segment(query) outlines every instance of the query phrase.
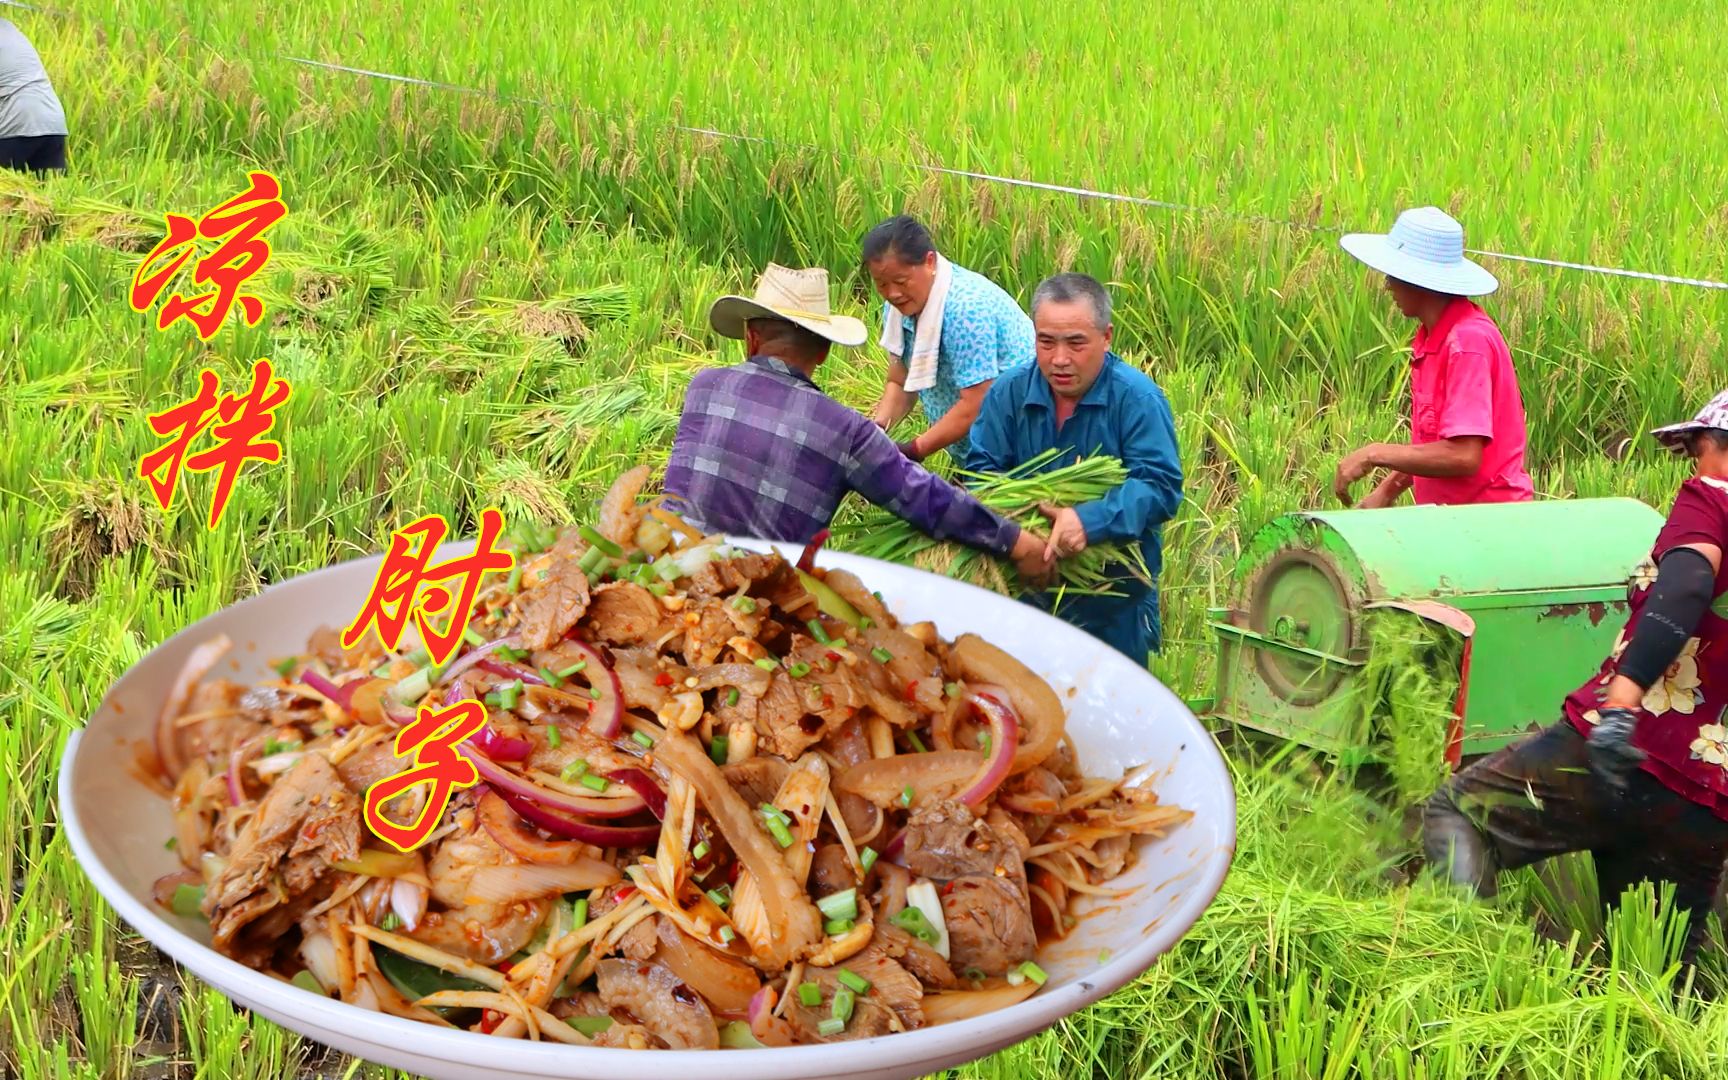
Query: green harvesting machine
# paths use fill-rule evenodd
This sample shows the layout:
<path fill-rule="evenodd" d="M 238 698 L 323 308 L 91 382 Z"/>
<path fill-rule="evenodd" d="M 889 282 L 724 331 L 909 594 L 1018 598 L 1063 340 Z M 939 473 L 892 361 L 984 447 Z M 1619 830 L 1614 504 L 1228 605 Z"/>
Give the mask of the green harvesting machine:
<path fill-rule="evenodd" d="M 1612 498 L 1465 506 L 1422 506 L 1283 514 L 1255 534 L 1233 569 L 1228 606 L 1211 610 L 1218 646 L 1218 669 L 1210 715 L 1354 761 L 1370 758 L 1356 698 L 1373 646 L 1367 623 L 1377 609 L 1398 609 L 1442 625 L 1460 637 L 1457 702 L 1444 745 L 1449 763 L 1497 749 L 1558 718 L 1561 701 L 1591 674 L 1612 649 L 1626 618 L 1629 575 L 1650 550 L 1664 518 L 1636 499 Z"/>

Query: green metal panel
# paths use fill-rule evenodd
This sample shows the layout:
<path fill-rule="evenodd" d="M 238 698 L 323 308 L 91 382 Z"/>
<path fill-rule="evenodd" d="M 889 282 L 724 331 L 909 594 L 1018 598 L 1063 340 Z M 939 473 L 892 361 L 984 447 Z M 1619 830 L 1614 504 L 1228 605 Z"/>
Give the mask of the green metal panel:
<path fill-rule="evenodd" d="M 1230 607 L 1213 611 L 1219 646 L 1216 715 L 1338 754 L 1362 750 L 1347 698 L 1367 654 L 1362 615 L 1369 603 L 1433 599 L 1467 612 L 1476 624 L 1465 723 L 1465 753 L 1486 752 L 1556 718 L 1563 697 L 1585 681 L 1611 649 L 1626 617 L 1627 579 L 1631 568 L 1647 554 L 1664 520 L 1659 512 L 1634 499 L 1593 499 L 1456 507 L 1401 507 L 1388 510 L 1289 513 L 1253 535 L 1236 565 Z"/>

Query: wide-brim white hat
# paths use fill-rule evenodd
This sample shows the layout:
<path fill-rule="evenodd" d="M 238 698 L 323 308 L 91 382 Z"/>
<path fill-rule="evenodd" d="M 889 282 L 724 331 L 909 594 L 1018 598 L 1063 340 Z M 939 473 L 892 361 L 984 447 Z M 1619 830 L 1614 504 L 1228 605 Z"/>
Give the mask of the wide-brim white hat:
<path fill-rule="evenodd" d="M 1712 429 L 1728 430 L 1728 390 L 1724 390 L 1703 407 L 1693 419 L 1655 429 L 1650 434 L 1665 446 L 1676 452 L 1684 452 L 1686 436 L 1698 431 Z"/>
<path fill-rule="evenodd" d="M 1435 206 L 1403 211 L 1388 234 L 1355 233 L 1344 236 L 1339 243 L 1347 252 L 1366 265 L 1396 279 L 1440 293 L 1462 296 L 1489 295 L 1499 287 L 1494 274 L 1464 256 L 1464 230 L 1456 220 Z"/>
<path fill-rule="evenodd" d="M 727 295 L 716 300 L 709 310 L 709 322 L 714 331 L 728 338 L 744 339 L 746 321 L 757 318 L 772 318 L 790 321 L 836 344 L 853 347 L 863 344 L 869 335 L 865 323 L 858 319 L 833 313 L 830 305 L 828 275 L 824 268 L 794 269 L 771 263 L 757 281 L 754 297 Z"/>

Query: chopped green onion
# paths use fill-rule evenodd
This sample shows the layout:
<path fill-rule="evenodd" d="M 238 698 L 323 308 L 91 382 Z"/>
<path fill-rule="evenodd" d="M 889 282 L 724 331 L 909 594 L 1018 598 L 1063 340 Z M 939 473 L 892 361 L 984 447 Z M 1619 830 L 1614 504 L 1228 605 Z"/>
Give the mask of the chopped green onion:
<path fill-rule="evenodd" d="M 737 686 L 729 689 L 725 702 L 728 707 L 733 707 L 737 705 L 740 699 L 740 692 Z"/>
<path fill-rule="evenodd" d="M 783 849 L 790 847 L 794 841 L 794 837 L 786 825 L 776 819 L 767 819 L 768 831 L 778 845 Z"/>
<path fill-rule="evenodd" d="M 398 682 L 392 692 L 399 703 L 410 704 L 425 696 L 431 689 L 433 674 L 430 665 L 418 669 Z"/>
<path fill-rule="evenodd" d="M 887 664 L 893 660 L 893 654 L 886 649 L 881 647 L 877 647 L 872 650 L 871 655 L 880 663 Z"/>
<path fill-rule="evenodd" d="M 590 686 L 589 695 L 592 700 L 599 700 L 603 697 L 603 693 L 598 686 Z"/>
<path fill-rule="evenodd" d="M 756 600 L 748 596 L 741 595 L 734 598 L 731 602 L 734 608 L 746 614 L 750 614 L 755 612 L 757 608 Z"/>
<path fill-rule="evenodd" d="M 923 753 L 928 752 L 928 748 L 913 729 L 907 731 L 908 738 L 916 752 Z"/>
<path fill-rule="evenodd" d="M 723 943 L 729 944 L 736 938 L 736 933 L 730 925 L 720 927 L 718 932 L 720 939 Z"/>
<path fill-rule="evenodd" d="M 1112 954 L 1110 949 L 1102 949 L 1098 956 L 1098 963 L 1102 965 L 1108 961 Z"/>
<path fill-rule="evenodd" d="M 858 995 L 866 994 L 871 986 L 870 982 L 846 968 L 842 967 L 837 971 L 836 976 L 839 981 Z"/>
<path fill-rule="evenodd" d="M 623 556 L 623 547 L 603 536 L 589 525 L 583 524 L 578 527 L 578 534 L 594 548 L 611 557 L 617 558 Z"/>
<path fill-rule="evenodd" d="M 700 841 L 691 852 L 692 859 L 699 861 L 709 853 L 710 849 L 710 845 L 705 841 Z"/>
<path fill-rule="evenodd" d="M 496 708 L 503 708 L 503 701 L 501 693 L 494 691 L 484 695 L 483 699 L 483 703 L 488 706 Z"/>
<path fill-rule="evenodd" d="M 977 967 L 969 966 L 962 973 L 962 977 L 970 981 L 981 981 L 987 977 L 985 973 Z"/>
<path fill-rule="evenodd" d="M 781 809 L 769 803 L 763 803 L 759 808 L 759 813 L 767 819 L 777 821 L 783 825 L 789 825 L 791 821 L 790 817 Z"/>
<path fill-rule="evenodd" d="M 907 906 L 889 921 L 915 938 L 927 944 L 936 944 L 940 938 L 939 933 L 922 910 L 914 906 Z"/>
<path fill-rule="evenodd" d="M 201 907 L 205 893 L 205 885 L 192 886 L 187 884 L 181 884 L 176 889 L 171 899 L 170 908 L 174 914 L 184 917 L 195 917 L 201 915 Z"/>
<path fill-rule="evenodd" d="M 1027 980 L 1025 975 L 1017 969 L 1007 972 L 1006 979 L 1007 983 L 1011 986 L 1017 987 L 1023 985 Z"/>
<path fill-rule="evenodd" d="M 538 669 L 541 676 L 550 687 L 557 688 L 562 685 L 563 679 L 547 667 L 542 666 Z"/>
<path fill-rule="evenodd" d="M 856 994 L 845 986 L 835 991 L 832 1009 L 832 1016 L 843 1024 L 853 1016 Z"/>
<path fill-rule="evenodd" d="M 746 1022 L 740 1021 L 730 1021 L 721 1027 L 719 1035 L 719 1046 L 728 1049 L 765 1049 L 767 1045 L 757 1040 Z"/>
<path fill-rule="evenodd" d="M 516 648 L 512 646 L 501 646 L 497 651 L 502 658 L 514 662 L 520 661 L 527 658 L 530 654 L 529 650 Z"/>
<path fill-rule="evenodd" d="M 983 753 L 987 756 L 991 753 L 991 739 L 989 731 L 981 731 L 979 738 L 979 742 Z"/>
<path fill-rule="evenodd" d="M 632 740 L 645 748 L 651 748 L 654 744 L 652 737 L 641 731 L 634 731 L 631 736 Z"/>
<path fill-rule="evenodd" d="M 843 920 L 856 919 L 858 913 L 856 889 L 850 888 L 843 891 L 834 893 L 817 901 L 817 907 L 827 920 Z"/>
<path fill-rule="evenodd" d="M 801 983 L 798 989 L 799 998 L 802 1005 L 813 1008 L 820 1006 L 822 999 L 821 987 L 817 984 L 812 982 Z"/>
<path fill-rule="evenodd" d="M 846 1025 L 845 1021 L 833 1018 L 821 1020 L 817 1026 L 819 1035 L 823 1037 L 828 1037 L 840 1034 L 845 1031 Z"/>
<path fill-rule="evenodd" d="M 573 922 L 572 929 L 579 929 L 586 925 L 588 918 L 589 900 L 584 897 L 575 901 L 572 906 Z"/>
<path fill-rule="evenodd" d="M 944 687 L 944 692 L 947 697 L 951 699 L 959 697 L 962 691 L 961 685 L 957 682 L 947 682 Z"/>
<path fill-rule="evenodd" d="M 590 547 L 578 558 L 577 563 L 579 569 L 586 574 L 592 575 L 598 573 L 604 565 L 606 560 L 605 553 L 597 547 Z"/>
<path fill-rule="evenodd" d="M 801 661 L 793 663 L 788 669 L 789 674 L 794 678 L 801 678 L 808 674 L 811 670 L 809 664 Z"/>
<path fill-rule="evenodd" d="M 860 617 L 859 628 L 862 630 L 868 630 L 874 627 L 874 623 L 869 617 Z"/>
<path fill-rule="evenodd" d="M 272 665 L 273 669 L 277 671 L 279 675 L 286 677 L 291 674 L 298 662 L 297 658 L 293 657 L 288 657 Z"/>
<path fill-rule="evenodd" d="M 842 920 L 827 920 L 824 924 L 824 932 L 829 936 L 842 936 L 852 931 L 856 926 L 855 920 L 849 919 Z"/>
<path fill-rule="evenodd" d="M 728 907 L 730 900 L 728 894 L 720 889 L 711 889 L 706 892 L 706 896 L 718 907 L 724 910 Z"/>
<path fill-rule="evenodd" d="M 875 599 L 880 603 L 885 605 L 885 601 L 881 592 L 875 590 L 872 594 Z"/>
<path fill-rule="evenodd" d="M 302 744 L 301 740 L 279 741 L 272 737 L 267 737 L 263 751 L 265 757 L 279 753 L 297 750 L 301 748 Z"/>
<path fill-rule="evenodd" d="M 658 582 L 653 582 L 646 586 L 647 590 L 656 597 L 663 597 L 668 595 L 668 588 L 665 584 Z"/>
<path fill-rule="evenodd" d="M 906 785 L 903 790 L 900 796 L 900 802 L 903 807 L 911 807 L 913 800 L 914 792 L 911 785 Z"/>
<path fill-rule="evenodd" d="M 779 666 L 777 661 L 771 658 L 763 658 L 755 661 L 755 666 L 763 670 L 772 671 L 776 670 Z"/>
<path fill-rule="evenodd" d="M 1023 963 L 1017 970 L 1034 983 L 1041 986 L 1047 982 L 1048 976 L 1046 972 L 1034 962 L 1029 960 Z"/>
<path fill-rule="evenodd" d="M 674 581 L 681 576 L 681 571 L 676 561 L 671 559 L 663 559 L 651 568 L 654 575 L 663 581 L 669 583 Z"/>
<path fill-rule="evenodd" d="M 861 853 L 860 859 L 862 870 L 867 875 L 879 857 L 878 853 L 872 847 L 865 847 Z"/>
<path fill-rule="evenodd" d="M 308 970 L 303 969 L 295 974 L 290 981 L 292 985 L 321 996 L 327 996 L 326 992 L 315 976 Z"/>
<path fill-rule="evenodd" d="M 478 647 L 485 644 L 485 639 L 473 626 L 469 626 L 464 629 L 462 637 L 473 646 Z"/>
<path fill-rule="evenodd" d="M 546 735 L 548 746 L 555 749 L 561 745 L 562 737 L 560 728 L 554 723 L 546 725 Z"/>
<path fill-rule="evenodd" d="M 582 1034 L 591 1038 L 608 1030 L 614 1022 L 610 1016 L 583 1016 L 567 1018 L 567 1023 L 573 1028 Z"/>
<path fill-rule="evenodd" d="M 513 710 L 516 706 L 525 685 L 518 679 L 503 686 L 500 691 L 502 706 L 506 711 Z"/>
<path fill-rule="evenodd" d="M 589 767 L 587 762 L 581 758 L 567 764 L 561 772 L 561 779 L 571 783 L 575 782 L 587 773 Z"/>
<path fill-rule="evenodd" d="M 584 660 L 576 663 L 556 673 L 562 678 L 568 678 L 585 669 L 588 663 Z"/>
<path fill-rule="evenodd" d="M 607 790 L 609 782 L 606 778 L 592 774 L 586 774 L 581 777 L 580 782 L 585 786 L 597 792 L 603 792 Z"/>
<path fill-rule="evenodd" d="M 819 618 L 811 618 L 806 624 L 814 638 L 820 643 L 824 645 L 832 644 L 832 640 L 825 630 Z"/>
<path fill-rule="evenodd" d="M 177 847 L 177 837 L 171 837 L 164 843 L 164 848 L 169 851 L 174 851 Z"/>
<path fill-rule="evenodd" d="M 522 572 L 522 567 L 518 564 L 513 567 L 507 579 L 506 587 L 509 592 L 516 593 L 519 589 Z"/>
<path fill-rule="evenodd" d="M 389 677 L 391 667 L 393 662 L 388 661 L 375 667 L 371 673 L 374 677 L 381 678 L 385 678 Z"/>
<path fill-rule="evenodd" d="M 727 762 L 729 748 L 729 738 L 724 735 L 717 735 L 712 740 L 709 750 L 710 757 L 716 764 L 723 765 Z"/>
<path fill-rule="evenodd" d="M 398 915 L 393 911 L 385 914 L 379 925 L 380 929 L 390 932 L 394 931 L 402 925 L 402 921 Z"/>

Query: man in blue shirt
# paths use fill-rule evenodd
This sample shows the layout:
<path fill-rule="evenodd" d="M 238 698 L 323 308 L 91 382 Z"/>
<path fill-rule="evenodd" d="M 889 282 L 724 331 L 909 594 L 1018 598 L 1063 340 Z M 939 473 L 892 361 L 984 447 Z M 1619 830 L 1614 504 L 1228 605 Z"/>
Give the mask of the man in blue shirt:
<path fill-rule="evenodd" d="M 1086 275 L 1065 272 L 1045 280 L 1034 293 L 1032 308 L 1037 362 L 1000 376 L 988 392 L 974 427 L 966 467 L 973 472 L 999 473 L 1011 470 L 1055 446 L 1065 451 L 1050 464 L 1052 469 L 1096 453 L 1121 460 L 1130 478 L 1103 498 L 1054 513 L 1047 555 L 1059 558 L 1079 553 L 1090 543 L 1137 541 L 1155 577 L 1161 568 L 1161 531 L 1180 506 L 1183 479 L 1171 409 L 1160 387 L 1112 352 L 1111 299 L 1101 283 Z M 1128 596 L 1064 598 L 1059 614 L 1141 664 L 1161 646 L 1161 629 L 1156 588 L 1131 580 L 1117 587 Z M 1023 599 L 1048 611 L 1055 598 L 1052 593 L 1035 593 Z"/>
<path fill-rule="evenodd" d="M 863 238 L 862 262 L 884 304 L 880 343 L 889 356 L 889 368 L 883 394 L 872 415 L 878 427 L 889 432 L 910 412 L 915 402 L 921 405 L 930 428 L 915 438 L 898 444 L 904 455 L 917 462 L 945 448 L 956 465 L 964 462 L 968 449 L 968 434 L 991 383 L 998 376 L 1033 359 L 1032 323 L 1013 297 L 982 275 L 950 262 L 936 251 L 928 231 L 913 217 L 899 215 L 875 227 Z"/>

